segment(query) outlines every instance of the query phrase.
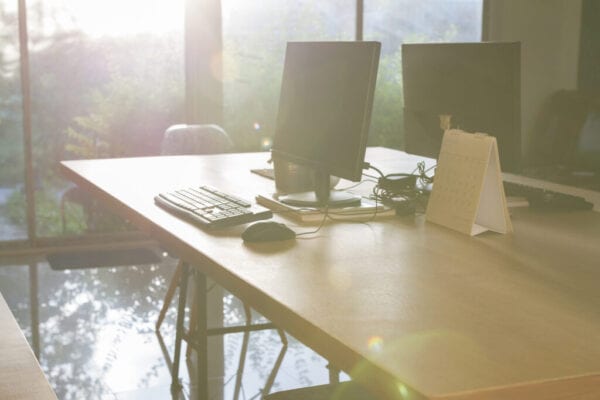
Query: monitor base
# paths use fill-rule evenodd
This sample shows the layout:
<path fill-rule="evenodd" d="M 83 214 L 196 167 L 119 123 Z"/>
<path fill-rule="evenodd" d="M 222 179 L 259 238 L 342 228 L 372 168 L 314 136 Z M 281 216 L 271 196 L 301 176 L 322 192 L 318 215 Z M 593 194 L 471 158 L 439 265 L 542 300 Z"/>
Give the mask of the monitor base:
<path fill-rule="evenodd" d="M 361 197 L 347 192 L 339 191 L 335 191 L 331 190 L 328 197 L 325 201 L 317 198 L 317 194 L 313 191 L 309 192 L 295 193 L 280 196 L 278 200 L 285 204 L 296 207 L 300 207 L 323 208 L 321 207 L 337 208 L 359 206 L 361 203 Z"/>

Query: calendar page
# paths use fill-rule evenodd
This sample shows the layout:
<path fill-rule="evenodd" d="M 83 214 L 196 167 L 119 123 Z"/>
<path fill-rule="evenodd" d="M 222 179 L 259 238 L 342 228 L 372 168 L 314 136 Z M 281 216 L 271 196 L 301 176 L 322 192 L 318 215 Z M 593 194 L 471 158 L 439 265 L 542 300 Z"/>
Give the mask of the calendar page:
<path fill-rule="evenodd" d="M 502 184 L 496 141 L 494 137 L 478 133 L 472 134 L 457 130 L 447 130 L 444 135 L 435 175 L 433 188 L 429 201 L 426 214 L 427 220 L 456 230 L 470 235 L 474 235 L 489 230 L 505 233 L 510 230 L 508 215 Z"/>

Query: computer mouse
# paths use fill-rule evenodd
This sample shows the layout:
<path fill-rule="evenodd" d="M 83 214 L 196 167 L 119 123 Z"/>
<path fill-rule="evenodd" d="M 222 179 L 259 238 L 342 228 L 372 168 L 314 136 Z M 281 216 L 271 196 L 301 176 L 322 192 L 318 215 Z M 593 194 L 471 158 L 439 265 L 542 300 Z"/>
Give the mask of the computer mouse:
<path fill-rule="evenodd" d="M 249 226 L 242 234 L 242 239 L 246 242 L 261 242 L 278 241 L 294 239 L 296 235 L 295 232 L 283 224 L 272 221 L 263 221 L 261 222 L 257 222 Z"/>

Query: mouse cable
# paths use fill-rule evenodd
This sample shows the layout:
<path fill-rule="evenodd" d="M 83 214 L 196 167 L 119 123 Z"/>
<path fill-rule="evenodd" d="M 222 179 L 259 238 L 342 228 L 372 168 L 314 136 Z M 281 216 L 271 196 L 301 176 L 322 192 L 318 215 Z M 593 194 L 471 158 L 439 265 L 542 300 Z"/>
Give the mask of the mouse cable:
<path fill-rule="evenodd" d="M 319 225 L 316 229 L 309 231 L 301 232 L 296 234 L 296 237 L 301 236 L 318 233 L 324 225 L 326 220 L 327 220 L 329 212 L 329 207 L 327 204 L 324 209 L 324 214 L 322 220 L 321 220 Z"/>

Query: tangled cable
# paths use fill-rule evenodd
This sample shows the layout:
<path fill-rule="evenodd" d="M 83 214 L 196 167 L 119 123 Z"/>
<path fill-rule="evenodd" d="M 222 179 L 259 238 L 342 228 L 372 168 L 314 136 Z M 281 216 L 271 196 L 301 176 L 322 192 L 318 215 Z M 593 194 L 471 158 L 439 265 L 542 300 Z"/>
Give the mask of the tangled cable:
<path fill-rule="evenodd" d="M 398 214 L 409 214 L 417 212 L 423 212 L 426 207 L 430 184 L 433 183 L 433 175 L 428 174 L 436 165 L 426 168 L 425 162 L 422 161 L 417 163 L 417 167 L 409 174 L 404 173 L 384 174 L 377 168 L 371 165 L 369 167 L 377 172 L 380 176 L 376 185 L 374 186 L 372 196 L 376 200 L 396 208 Z"/>

